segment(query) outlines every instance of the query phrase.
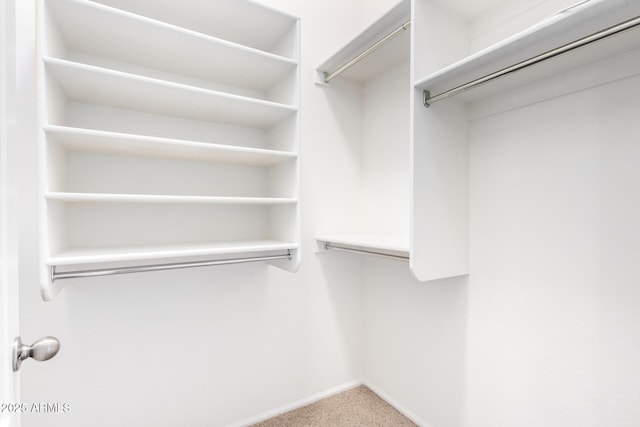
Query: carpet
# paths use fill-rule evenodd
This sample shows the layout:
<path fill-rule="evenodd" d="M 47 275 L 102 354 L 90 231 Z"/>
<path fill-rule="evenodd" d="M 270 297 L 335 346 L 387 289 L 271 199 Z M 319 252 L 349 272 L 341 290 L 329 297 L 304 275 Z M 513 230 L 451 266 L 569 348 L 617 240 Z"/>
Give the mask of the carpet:
<path fill-rule="evenodd" d="M 365 386 L 359 386 L 303 407 L 280 415 L 262 422 L 253 425 L 253 427 L 406 427 L 413 427 L 417 425 L 404 416 Z"/>

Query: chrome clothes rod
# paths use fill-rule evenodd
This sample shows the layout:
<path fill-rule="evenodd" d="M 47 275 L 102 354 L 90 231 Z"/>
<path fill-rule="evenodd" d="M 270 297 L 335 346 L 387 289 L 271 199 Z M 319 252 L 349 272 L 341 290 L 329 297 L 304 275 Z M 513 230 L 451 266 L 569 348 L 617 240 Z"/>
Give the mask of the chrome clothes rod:
<path fill-rule="evenodd" d="M 436 95 L 432 96 L 428 90 L 423 91 L 423 103 L 427 108 L 433 103 L 446 98 L 454 96 L 507 75 L 558 56 L 576 49 L 639 26 L 640 24 L 640 16 L 637 16 L 614 26 L 602 30 L 536 56 L 469 82 Z"/>
<path fill-rule="evenodd" d="M 387 254 L 385 253 L 367 250 L 350 248 L 336 245 L 329 243 L 325 243 L 325 250 L 333 250 L 343 252 L 361 254 L 365 254 L 378 256 L 388 258 L 399 260 L 409 260 L 409 256 Z"/>
<path fill-rule="evenodd" d="M 411 23 L 411 19 L 388 34 L 371 46 L 351 60 L 340 67 L 335 71 L 331 73 L 325 72 L 323 73 L 324 83 L 329 83 L 333 79 L 345 71 L 388 42 L 396 36 L 407 29 Z"/>
<path fill-rule="evenodd" d="M 52 284 L 56 280 L 104 276 L 125 274 L 180 269 L 221 265 L 236 264 L 264 261 L 270 261 L 284 259 L 291 260 L 291 251 L 287 251 L 288 253 L 279 255 L 218 260 L 160 264 L 144 266 L 119 267 L 104 269 L 83 270 L 79 271 L 56 272 L 56 266 L 50 266 L 50 280 Z"/>

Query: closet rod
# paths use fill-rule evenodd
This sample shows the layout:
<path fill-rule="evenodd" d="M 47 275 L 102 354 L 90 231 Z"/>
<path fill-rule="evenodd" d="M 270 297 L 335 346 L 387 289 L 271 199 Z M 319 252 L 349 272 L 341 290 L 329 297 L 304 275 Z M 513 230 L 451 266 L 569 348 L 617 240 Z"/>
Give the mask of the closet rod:
<path fill-rule="evenodd" d="M 640 16 L 637 16 L 621 23 L 597 32 L 543 53 L 505 68 L 433 96 L 426 90 L 423 91 L 423 100 L 424 104 L 427 108 L 433 103 L 448 97 L 451 97 L 494 80 L 536 64 L 606 38 L 634 28 L 640 26 Z"/>
<path fill-rule="evenodd" d="M 409 256 L 388 254 L 379 252 L 360 249 L 357 249 L 340 246 L 329 243 L 325 243 L 325 250 L 332 250 L 351 253 L 372 255 L 394 259 L 399 260 L 409 260 Z"/>
<path fill-rule="evenodd" d="M 411 19 L 388 34 L 371 46 L 354 58 L 340 67 L 332 73 L 325 72 L 323 73 L 324 83 L 329 83 L 333 79 L 351 67 L 382 46 L 388 42 L 403 31 L 407 30 L 411 23 Z"/>
<path fill-rule="evenodd" d="M 284 259 L 291 260 L 291 250 L 285 254 L 268 256 L 240 258 L 220 260 L 200 261 L 151 265 L 144 266 L 118 267 L 106 269 L 100 269 L 76 271 L 56 272 L 56 266 L 50 266 L 50 279 L 51 283 L 57 280 L 105 276 L 123 274 L 157 271 L 179 269 L 220 265 L 235 264 L 264 261 L 270 261 Z"/>

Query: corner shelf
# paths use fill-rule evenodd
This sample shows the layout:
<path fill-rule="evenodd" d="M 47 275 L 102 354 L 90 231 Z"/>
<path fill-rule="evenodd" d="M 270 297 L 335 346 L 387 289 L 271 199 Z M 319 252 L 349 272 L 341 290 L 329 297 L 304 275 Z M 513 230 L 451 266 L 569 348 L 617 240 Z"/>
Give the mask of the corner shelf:
<path fill-rule="evenodd" d="M 324 72 L 330 73 L 357 56 L 390 32 L 410 20 L 411 16 L 411 6 L 410 1 L 404 0 L 397 3 L 379 18 L 364 29 L 336 52 L 317 67 L 318 73 L 317 83 L 323 84 L 323 76 Z M 410 31 L 405 31 L 376 50 L 374 54 L 366 57 L 343 73 L 342 77 L 355 82 L 361 83 L 370 81 L 393 66 L 408 59 L 410 55 Z"/>
<path fill-rule="evenodd" d="M 223 264 L 262 261 L 287 271 L 296 271 L 300 263 L 298 187 L 299 174 L 300 20 L 249 0 L 216 0 L 212 2 L 160 2 L 105 0 L 38 0 L 38 98 L 40 122 L 41 193 L 41 294 L 48 301 L 72 278 Z M 62 267 L 61 275 L 54 274 L 56 267 Z M 250 25 L 256 18 L 261 25 Z"/>
<path fill-rule="evenodd" d="M 410 256 L 409 234 L 410 210 L 410 175 L 410 122 L 409 101 L 411 89 L 410 70 L 410 32 L 407 23 L 411 18 L 411 1 L 403 0 L 398 2 L 323 62 L 317 68 L 317 83 L 334 96 L 343 96 L 351 102 L 354 90 L 342 90 L 346 87 L 356 85 L 361 89 L 360 109 L 353 117 L 361 117 L 362 141 L 358 141 L 363 148 L 362 156 L 352 156 L 356 163 L 352 169 L 363 171 L 359 192 L 352 197 L 360 203 L 352 212 L 361 212 L 359 217 L 351 217 L 351 211 L 345 215 L 345 224 L 340 225 L 340 230 L 350 234 L 332 235 L 319 234 L 316 238 L 319 253 L 332 249 L 368 255 L 382 256 L 395 259 L 408 260 Z M 325 74 L 331 74 L 351 63 L 354 58 L 363 58 L 326 83 Z M 364 52 L 371 52 L 363 57 Z"/>

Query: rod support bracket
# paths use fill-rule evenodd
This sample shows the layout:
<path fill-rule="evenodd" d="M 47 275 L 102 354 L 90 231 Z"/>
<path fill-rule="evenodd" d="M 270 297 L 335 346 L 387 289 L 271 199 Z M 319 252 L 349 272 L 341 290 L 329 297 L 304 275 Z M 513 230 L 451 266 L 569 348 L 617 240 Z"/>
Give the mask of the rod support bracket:
<path fill-rule="evenodd" d="M 423 106 L 424 104 L 425 108 L 429 108 L 430 107 L 430 103 L 429 102 L 431 98 L 431 94 L 430 91 L 424 90 L 423 91 Z"/>

